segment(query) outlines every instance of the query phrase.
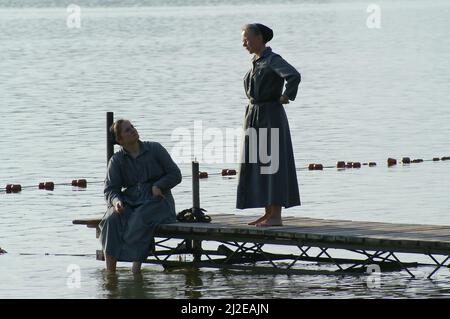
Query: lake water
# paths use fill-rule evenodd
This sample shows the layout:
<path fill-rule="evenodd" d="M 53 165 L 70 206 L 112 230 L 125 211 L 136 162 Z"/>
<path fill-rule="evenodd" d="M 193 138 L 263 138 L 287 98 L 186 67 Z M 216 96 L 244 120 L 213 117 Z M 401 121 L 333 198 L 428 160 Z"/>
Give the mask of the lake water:
<path fill-rule="evenodd" d="M 242 48 L 240 28 L 245 23 L 258 21 L 273 27 L 275 35 L 269 45 L 302 73 L 302 81 L 297 99 L 286 106 L 293 141 L 302 205 L 283 212 L 285 216 L 446 225 L 450 224 L 450 162 L 431 162 L 387 168 L 387 157 L 433 158 L 450 155 L 450 98 L 449 27 L 450 3 L 446 1 L 379 1 L 381 28 L 369 28 L 367 24 L 369 1 L 264 1 L 256 5 L 249 1 L 109 1 L 73 1 L 81 7 L 80 28 L 67 27 L 67 1 L 11 1 L 0 3 L 0 117 L 4 120 L 1 126 L 0 185 L 18 183 L 29 187 L 45 181 L 68 184 L 72 179 L 87 178 L 88 188 L 81 190 L 58 185 L 53 192 L 27 188 L 19 194 L 0 193 L 0 246 L 9 253 L 0 256 L 0 298 L 221 298 L 225 297 L 270 298 L 345 298 L 450 297 L 450 275 L 448 269 L 441 270 L 433 281 L 423 279 L 409 280 L 405 272 L 382 273 L 380 288 L 369 288 L 365 277 L 289 276 L 226 273 L 214 270 L 163 272 L 159 266 L 146 266 L 141 277 L 132 277 L 128 264 L 119 264 L 118 276 L 109 279 L 93 254 L 100 246 L 91 229 L 72 225 L 72 219 L 101 216 L 105 208 L 102 185 L 105 174 L 105 112 L 111 111 L 134 122 L 143 140 L 158 140 L 171 152 L 180 142 L 173 137 L 176 128 L 190 133 L 193 141 L 195 123 L 220 132 L 241 127 L 246 102 L 241 79 L 250 65 L 251 56 Z M 237 179 L 213 176 L 201 182 L 201 206 L 211 213 L 261 214 L 261 210 L 238 211 L 235 207 Z M 178 210 L 191 207 L 190 163 L 179 161 L 185 180 L 173 190 Z M 340 171 L 329 169 L 322 171 L 301 170 L 310 163 L 333 165 L 339 160 L 378 163 L 377 167 Z M 200 163 L 201 170 L 213 173 L 225 168 L 237 168 L 236 163 L 212 163 L 205 160 Z M 75 289 L 67 285 L 70 265 L 77 265 L 81 271 L 81 286 Z"/>

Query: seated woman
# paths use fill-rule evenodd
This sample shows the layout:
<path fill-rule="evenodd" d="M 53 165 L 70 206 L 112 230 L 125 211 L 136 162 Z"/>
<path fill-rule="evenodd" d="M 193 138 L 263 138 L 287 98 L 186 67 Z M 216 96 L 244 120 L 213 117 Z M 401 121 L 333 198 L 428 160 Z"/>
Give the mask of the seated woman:
<path fill-rule="evenodd" d="M 105 256 L 107 271 L 115 272 L 117 261 L 126 261 L 133 262 L 132 272 L 140 272 L 141 264 L 147 257 L 154 243 L 154 231 L 159 224 L 176 222 L 175 203 L 170 190 L 181 182 L 182 177 L 179 169 L 163 146 L 156 142 L 140 142 L 138 132 L 128 120 L 121 119 L 115 122 L 110 128 L 117 142 L 123 148 L 114 154 L 109 161 L 104 188 L 104 193 L 108 208 L 99 226 L 101 230 L 100 238 Z"/>

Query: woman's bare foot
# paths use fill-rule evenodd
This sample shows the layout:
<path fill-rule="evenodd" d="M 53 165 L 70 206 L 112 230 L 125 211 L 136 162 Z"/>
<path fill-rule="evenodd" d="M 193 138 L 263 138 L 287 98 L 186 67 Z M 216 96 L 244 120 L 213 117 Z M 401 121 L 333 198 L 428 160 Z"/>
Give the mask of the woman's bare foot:
<path fill-rule="evenodd" d="M 248 225 L 255 225 L 261 222 L 267 218 L 268 216 L 267 212 L 265 215 L 252 222 L 248 223 Z"/>
<path fill-rule="evenodd" d="M 111 273 L 115 273 L 116 272 L 116 268 L 117 260 L 116 258 L 105 253 L 106 268 L 107 272 Z"/>
<path fill-rule="evenodd" d="M 248 223 L 248 225 L 255 225 L 265 220 L 270 217 L 271 213 L 271 211 L 269 207 L 266 207 L 265 210 L 265 214 L 263 216 L 252 222 Z"/>
<path fill-rule="evenodd" d="M 266 211 L 270 211 L 271 213 L 267 218 L 262 220 L 255 225 L 258 227 L 263 227 L 278 226 L 282 226 L 281 210 L 281 206 L 273 205 L 271 205 L 266 208 Z"/>
<path fill-rule="evenodd" d="M 258 227 L 266 227 L 279 226 L 283 226 L 281 218 L 280 219 L 276 218 L 269 218 L 255 225 Z"/>

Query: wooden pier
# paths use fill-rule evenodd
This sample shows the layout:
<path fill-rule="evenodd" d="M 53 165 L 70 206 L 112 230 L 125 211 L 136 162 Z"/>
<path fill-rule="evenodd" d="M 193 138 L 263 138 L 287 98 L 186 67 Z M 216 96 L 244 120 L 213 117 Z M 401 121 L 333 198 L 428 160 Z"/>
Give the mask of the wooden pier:
<path fill-rule="evenodd" d="M 268 227 L 258 227 L 246 225 L 258 217 L 227 214 L 212 215 L 212 223 L 178 223 L 159 225 L 156 234 L 156 249 L 150 252 L 146 263 L 160 264 L 166 269 L 179 267 L 212 268 L 247 270 L 258 272 L 297 274 L 358 274 L 365 273 L 368 265 L 378 265 L 381 271 L 398 270 L 405 270 L 411 277 L 416 277 L 410 269 L 420 265 L 434 265 L 434 269 L 428 274 L 429 279 L 442 267 L 450 267 L 447 263 L 450 258 L 450 226 L 402 224 L 340 220 L 318 219 L 302 217 L 283 217 L 284 226 Z M 400 260 L 399 254 L 409 254 L 408 259 L 418 255 L 429 256 L 430 264 L 425 264 L 414 261 L 405 262 Z M 97 229 L 97 238 L 100 219 L 73 220 L 73 223 Z M 356 258 L 337 258 L 343 252 L 354 254 Z M 296 251 L 292 253 L 280 253 L 281 249 L 285 251 L 289 248 Z M 204 249 L 206 243 L 216 249 Z M 102 252 L 98 251 L 98 259 L 102 259 Z"/>

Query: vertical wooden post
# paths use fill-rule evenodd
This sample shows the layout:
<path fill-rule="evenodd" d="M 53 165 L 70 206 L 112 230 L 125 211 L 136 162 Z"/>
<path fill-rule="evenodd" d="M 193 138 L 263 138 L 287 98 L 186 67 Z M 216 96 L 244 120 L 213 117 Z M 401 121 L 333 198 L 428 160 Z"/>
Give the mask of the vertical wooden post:
<path fill-rule="evenodd" d="M 193 198 L 193 203 L 192 212 L 194 216 L 196 216 L 201 212 L 200 210 L 200 206 L 199 185 L 199 164 L 197 161 L 193 161 L 192 164 L 192 178 Z"/>
<path fill-rule="evenodd" d="M 199 180 L 199 163 L 196 161 L 192 161 L 192 177 L 193 197 L 193 201 L 192 214 L 197 217 L 203 215 L 203 214 L 200 208 L 200 203 Z M 194 258 L 194 262 L 200 262 L 202 254 L 202 240 L 193 240 L 191 244 Z"/>
<path fill-rule="evenodd" d="M 114 142 L 113 136 L 110 131 L 111 126 L 114 122 L 114 113 L 112 112 L 107 112 L 106 115 L 106 127 L 107 155 L 107 165 L 108 165 L 110 158 L 113 156 L 114 152 Z"/>
<path fill-rule="evenodd" d="M 193 248 L 192 246 L 194 262 L 199 262 L 201 261 L 202 253 L 202 241 L 200 240 L 193 240 Z"/>

